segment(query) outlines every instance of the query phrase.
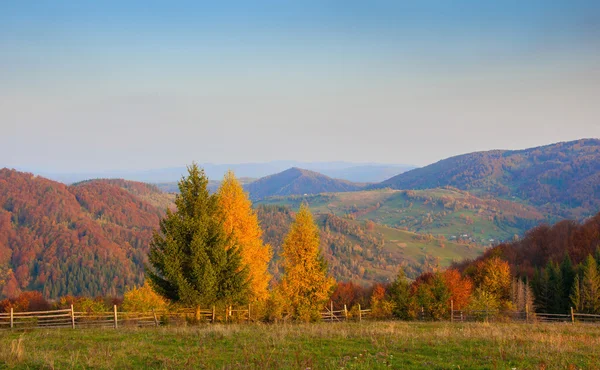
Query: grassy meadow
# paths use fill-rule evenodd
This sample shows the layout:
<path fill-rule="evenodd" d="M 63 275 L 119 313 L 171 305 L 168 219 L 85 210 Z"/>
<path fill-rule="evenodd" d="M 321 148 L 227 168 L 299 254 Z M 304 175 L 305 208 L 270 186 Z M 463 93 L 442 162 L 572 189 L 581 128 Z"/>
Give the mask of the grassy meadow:
<path fill-rule="evenodd" d="M 29 331 L 4 331 L 0 333 L 0 363 L 2 368 L 17 369 L 45 368 L 50 369 L 80 368 L 111 369 L 155 368 L 160 369 L 232 369 L 243 368 L 256 369 L 532 369 L 600 369 L 600 326 L 557 324 L 499 324 L 474 323 L 456 324 L 437 322 L 430 323 L 408 322 L 362 322 L 364 323 L 278 324 L 274 325 L 258 324 L 206 325 L 196 327 L 127 328 L 111 329 L 37 329 Z"/>

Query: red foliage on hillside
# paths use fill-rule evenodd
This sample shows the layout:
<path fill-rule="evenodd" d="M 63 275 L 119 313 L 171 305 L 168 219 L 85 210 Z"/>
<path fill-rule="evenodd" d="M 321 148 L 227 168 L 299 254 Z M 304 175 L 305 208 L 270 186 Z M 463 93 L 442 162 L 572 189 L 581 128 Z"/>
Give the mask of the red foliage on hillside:
<path fill-rule="evenodd" d="M 551 226 L 547 225 L 541 225 L 529 231 L 522 239 L 515 242 L 501 244 L 487 251 L 478 260 L 487 259 L 494 256 L 499 256 L 510 264 L 513 274 L 531 277 L 535 268 L 545 267 L 549 260 L 560 263 L 567 253 L 575 265 L 580 263 L 589 255 L 593 255 L 600 246 L 600 212 L 597 215 L 588 219 L 582 223 L 567 220 L 559 222 Z M 455 266 L 463 270 L 473 263 L 469 260 Z"/>
<path fill-rule="evenodd" d="M 67 294 L 95 296 L 120 293 L 124 287 L 143 283 L 143 263 L 146 258 L 148 243 L 163 211 L 153 206 L 119 186 L 103 181 L 95 181 L 69 186 L 30 174 L 2 168 L 0 172 L 0 271 L 8 272 L 2 294 L 9 296 L 17 296 L 20 290 L 39 290 L 47 297 L 56 297 Z"/>

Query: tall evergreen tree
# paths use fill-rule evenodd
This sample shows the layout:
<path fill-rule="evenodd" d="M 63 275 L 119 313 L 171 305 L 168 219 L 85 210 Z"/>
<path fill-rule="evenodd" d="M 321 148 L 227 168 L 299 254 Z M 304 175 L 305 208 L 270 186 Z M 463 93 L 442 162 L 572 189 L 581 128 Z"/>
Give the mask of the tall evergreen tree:
<path fill-rule="evenodd" d="M 572 290 L 575 280 L 576 272 L 571 259 L 567 252 L 560 266 L 562 276 L 563 286 L 563 294 L 564 296 L 562 300 L 563 304 L 561 308 L 562 312 L 568 312 L 570 305 L 570 294 Z"/>
<path fill-rule="evenodd" d="M 540 270 L 536 268 L 533 275 L 532 284 L 532 289 L 535 297 L 534 301 L 536 307 L 539 312 L 548 312 L 549 308 L 551 305 L 551 301 L 549 289 L 549 280 L 548 271 L 544 269 Z"/>
<path fill-rule="evenodd" d="M 308 321 L 318 320 L 320 316 L 319 312 L 327 302 L 334 286 L 335 281 L 328 276 L 326 262 L 320 252 L 320 244 L 319 231 L 307 206 L 303 204 L 298 212 L 289 232 L 284 241 L 281 255 L 284 272 L 279 288 L 282 296 L 289 306 L 289 312 L 293 318 Z"/>
<path fill-rule="evenodd" d="M 167 210 L 165 218 L 161 220 L 159 231 L 155 232 L 150 245 L 149 262 L 147 269 L 147 276 L 153 289 L 162 296 L 172 301 L 196 307 L 218 304 L 233 304 L 244 303 L 248 296 L 247 269 L 242 267 L 240 254 L 236 245 L 231 245 L 223 229 L 218 213 L 218 195 L 210 195 L 207 188 L 208 180 L 203 171 L 194 164 L 188 168 L 188 176 L 181 179 L 178 185 L 180 192 L 175 198 L 176 211 Z"/>
<path fill-rule="evenodd" d="M 263 242 L 262 233 L 257 216 L 253 209 L 251 203 L 238 180 L 234 176 L 233 172 L 229 171 L 225 176 L 218 191 L 220 210 L 224 228 L 227 235 L 231 236 L 231 243 L 237 243 L 242 259 L 242 264 L 248 267 L 248 281 L 252 299 L 262 301 L 268 299 L 268 287 L 271 277 L 267 270 L 272 254 L 271 246 Z"/>
<path fill-rule="evenodd" d="M 549 262 L 546 268 L 548 278 L 548 282 L 549 304 L 547 308 L 549 313 L 564 313 L 564 302 L 567 301 L 567 293 L 563 290 L 564 286 L 562 274 L 559 265 L 553 262 Z"/>

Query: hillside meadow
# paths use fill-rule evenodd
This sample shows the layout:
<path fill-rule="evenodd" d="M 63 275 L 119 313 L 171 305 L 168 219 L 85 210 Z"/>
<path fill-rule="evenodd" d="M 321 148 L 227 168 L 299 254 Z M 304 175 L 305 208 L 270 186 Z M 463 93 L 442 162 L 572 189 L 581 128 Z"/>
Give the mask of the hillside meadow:
<path fill-rule="evenodd" d="M 238 368 L 285 369 L 507 369 L 600 369 L 600 326 L 561 324 L 533 324 L 471 323 L 453 324 L 445 322 L 364 322 L 359 323 L 205 325 L 197 327 L 126 328 L 114 329 L 6 331 L 0 335 L 0 360 L 2 368 L 17 369 L 39 368 L 112 369 L 153 368 L 160 369 L 234 369 Z"/>

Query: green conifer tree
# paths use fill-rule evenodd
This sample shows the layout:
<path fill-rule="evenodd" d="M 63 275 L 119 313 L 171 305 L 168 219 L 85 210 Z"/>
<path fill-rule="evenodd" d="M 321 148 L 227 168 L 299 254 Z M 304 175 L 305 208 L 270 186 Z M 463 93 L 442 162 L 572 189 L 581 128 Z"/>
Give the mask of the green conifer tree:
<path fill-rule="evenodd" d="M 563 304 L 561 307 L 561 313 L 568 312 L 570 305 L 570 299 L 569 295 L 572 290 L 575 280 L 576 272 L 571 259 L 569 255 L 565 252 L 565 256 L 560 266 L 563 284 L 563 292 L 564 296 L 563 300 Z"/>
<path fill-rule="evenodd" d="M 390 298 L 394 304 L 393 314 L 397 317 L 406 320 L 410 318 L 409 310 L 411 301 L 410 290 L 410 284 L 407 280 L 403 269 L 401 267 L 398 274 L 396 279 L 391 285 L 389 289 L 389 294 Z"/>
<path fill-rule="evenodd" d="M 188 176 L 181 179 L 178 185 L 180 192 L 175 198 L 176 211 L 167 210 L 166 217 L 160 221 L 160 229 L 154 235 L 150 245 L 149 262 L 146 273 L 152 287 L 157 293 L 172 301 L 195 307 L 223 304 L 242 304 L 248 299 L 247 269 L 241 267 L 241 259 L 239 251 L 235 244 L 228 240 L 217 213 L 218 209 L 218 195 L 210 195 L 207 188 L 208 180 L 203 171 L 195 163 L 188 168 Z"/>

